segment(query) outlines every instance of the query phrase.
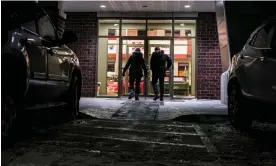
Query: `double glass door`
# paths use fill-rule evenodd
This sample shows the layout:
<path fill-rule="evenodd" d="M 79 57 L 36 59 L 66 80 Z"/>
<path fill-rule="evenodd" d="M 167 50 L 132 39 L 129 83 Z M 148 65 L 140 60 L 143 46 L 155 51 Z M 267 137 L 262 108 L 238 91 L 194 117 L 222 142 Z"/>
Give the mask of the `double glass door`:
<path fill-rule="evenodd" d="M 149 67 L 151 56 L 154 51 L 155 47 L 160 47 L 162 51 L 163 49 L 165 53 L 165 54 L 172 55 L 171 50 L 171 40 L 139 40 L 123 39 L 121 43 L 122 43 L 121 59 L 122 61 L 120 68 L 123 70 L 129 58 L 135 50 L 136 48 L 140 48 L 141 52 L 142 52 L 146 65 L 148 69 L 148 74 L 147 78 L 142 77 L 142 79 L 140 85 L 140 95 L 145 96 L 153 96 L 154 94 L 152 88 L 152 74 L 150 69 L 149 71 Z M 119 78 L 121 78 L 119 92 L 118 96 L 123 96 L 128 95 L 129 89 L 128 90 L 129 84 L 129 75 L 128 70 L 125 74 L 125 77 L 119 76 Z M 167 71 L 165 79 L 165 86 L 164 84 L 165 92 L 164 96 L 173 96 L 169 94 L 173 94 L 171 84 L 172 86 L 173 82 L 171 82 L 172 74 L 172 70 L 168 71 Z"/>
<path fill-rule="evenodd" d="M 121 59 L 122 57 L 121 69 L 123 70 L 125 66 L 126 65 L 129 58 L 135 50 L 136 48 L 140 48 L 141 51 L 144 58 L 145 58 L 145 49 L 144 44 L 145 46 L 145 41 L 143 40 L 122 40 L 122 54 Z M 120 77 L 122 78 L 121 83 L 121 95 L 128 95 L 129 89 L 128 90 L 129 84 L 129 74 L 128 69 L 125 74 L 125 77 Z M 140 95 L 146 95 L 144 87 L 145 85 L 144 77 L 142 77 L 140 85 Z"/>

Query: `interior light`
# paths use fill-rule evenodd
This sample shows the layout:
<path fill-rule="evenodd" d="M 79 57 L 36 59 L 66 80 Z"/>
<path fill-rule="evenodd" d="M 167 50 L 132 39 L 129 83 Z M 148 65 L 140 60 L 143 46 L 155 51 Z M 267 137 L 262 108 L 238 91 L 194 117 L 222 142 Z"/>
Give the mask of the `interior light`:
<path fill-rule="evenodd" d="M 114 24 L 113 26 L 118 26 L 118 24 Z"/>
<path fill-rule="evenodd" d="M 185 8 L 190 8 L 190 5 L 185 5 Z"/>
<path fill-rule="evenodd" d="M 104 5 L 99 6 L 102 8 L 103 8 L 107 7 Z"/>
<path fill-rule="evenodd" d="M 185 24 L 183 23 L 181 23 L 180 26 L 185 26 Z"/>

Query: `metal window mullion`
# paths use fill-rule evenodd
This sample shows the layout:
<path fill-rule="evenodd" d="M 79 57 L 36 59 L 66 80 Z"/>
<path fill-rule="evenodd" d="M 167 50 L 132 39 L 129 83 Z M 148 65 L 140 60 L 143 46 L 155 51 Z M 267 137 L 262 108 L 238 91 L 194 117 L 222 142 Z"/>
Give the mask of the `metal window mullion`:
<path fill-rule="evenodd" d="M 146 36 L 148 36 L 148 19 L 146 19 Z"/>
<path fill-rule="evenodd" d="M 146 23 L 145 32 L 146 30 L 145 34 L 146 32 L 145 37 L 146 35 L 144 42 L 144 57 L 146 60 L 146 64 L 149 66 L 149 41 L 147 37 L 148 35 L 148 18 L 146 18 Z M 144 95 L 145 97 L 149 95 L 149 88 L 147 87 L 151 86 L 147 84 L 150 84 L 150 76 L 148 72 L 147 79 L 144 78 Z M 149 69 L 151 68 L 147 68 Z"/>
<path fill-rule="evenodd" d="M 122 18 L 121 16 L 119 23 L 119 56 L 118 75 L 119 79 L 118 77 L 118 99 L 122 94 L 122 87 L 123 89 L 122 84 L 122 36 L 121 38 L 122 34 Z"/>
<path fill-rule="evenodd" d="M 170 80 L 169 78 L 170 84 L 170 96 L 173 100 L 174 96 L 174 87 L 173 89 L 174 85 L 174 18 L 172 18 L 172 37 L 170 45 L 171 48 L 170 51 L 172 62 L 172 66 L 170 70 L 171 70 L 170 75 Z"/>

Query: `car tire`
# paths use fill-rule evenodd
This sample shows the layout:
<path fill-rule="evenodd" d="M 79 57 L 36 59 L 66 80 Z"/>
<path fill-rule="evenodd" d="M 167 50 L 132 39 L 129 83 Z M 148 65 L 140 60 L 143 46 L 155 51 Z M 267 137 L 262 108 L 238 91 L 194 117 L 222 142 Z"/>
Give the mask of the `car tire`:
<path fill-rule="evenodd" d="M 12 144 L 16 131 L 15 132 L 16 126 L 17 108 L 17 107 L 12 97 L 8 95 L 4 94 L 2 96 L 1 103 L 2 101 L 1 112 L 1 131 L 2 141 L 2 145 L 8 146 Z"/>
<path fill-rule="evenodd" d="M 252 123 L 252 115 L 247 111 L 246 106 L 247 101 L 244 97 L 241 92 L 241 89 L 239 85 L 235 83 L 230 84 L 230 88 L 228 94 L 228 117 L 231 125 L 236 129 L 247 131 L 250 129 L 251 129 Z"/>
<path fill-rule="evenodd" d="M 79 94 L 78 90 L 79 90 L 78 78 L 76 77 L 73 78 L 72 86 L 71 90 L 70 97 L 69 109 L 73 119 L 78 119 L 79 117 L 79 101 L 80 99 L 78 94 Z"/>

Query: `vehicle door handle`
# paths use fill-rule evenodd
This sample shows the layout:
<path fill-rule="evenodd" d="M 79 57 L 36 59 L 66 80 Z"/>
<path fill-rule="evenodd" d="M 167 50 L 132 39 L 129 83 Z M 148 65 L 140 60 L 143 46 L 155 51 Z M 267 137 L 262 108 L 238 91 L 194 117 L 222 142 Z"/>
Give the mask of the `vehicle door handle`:
<path fill-rule="evenodd" d="M 56 54 L 58 53 L 51 48 L 46 48 L 48 54 L 49 53 L 52 57 L 55 53 Z"/>
<path fill-rule="evenodd" d="M 20 41 L 19 42 L 25 46 L 30 45 L 32 43 L 26 38 L 22 39 L 24 38 L 20 39 Z"/>
<path fill-rule="evenodd" d="M 266 57 L 260 57 L 261 62 L 266 63 L 268 60 Z"/>

